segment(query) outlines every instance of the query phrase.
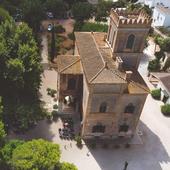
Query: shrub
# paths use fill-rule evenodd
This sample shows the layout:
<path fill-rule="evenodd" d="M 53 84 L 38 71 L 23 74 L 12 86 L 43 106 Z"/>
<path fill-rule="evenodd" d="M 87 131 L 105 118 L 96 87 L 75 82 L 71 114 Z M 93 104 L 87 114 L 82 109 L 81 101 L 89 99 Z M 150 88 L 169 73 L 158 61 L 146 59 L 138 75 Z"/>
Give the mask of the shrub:
<path fill-rule="evenodd" d="M 155 59 L 150 61 L 149 60 L 148 70 L 151 71 L 159 71 L 161 66 L 160 67 L 160 63 L 159 60 Z"/>
<path fill-rule="evenodd" d="M 82 27 L 81 30 L 81 31 L 85 31 L 90 32 L 90 31 L 97 32 L 107 32 L 108 28 L 109 27 L 105 24 L 95 23 L 85 22 Z"/>
<path fill-rule="evenodd" d="M 54 104 L 53 107 L 53 109 L 58 109 L 58 105 L 56 104 Z"/>
<path fill-rule="evenodd" d="M 161 108 L 161 112 L 165 115 L 166 115 L 170 116 L 170 104 L 164 104 L 166 105 L 162 105 Z"/>
<path fill-rule="evenodd" d="M 55 32 L 57 33 L 61 33 L 65 32 L 65 28 L 61 25 L 56 25 L 55 28 Z"/>
<path fill-rule="evenodd" d="M 52 112 L 47 112 L 47 116 L 46 114 L 48 120 L 51 121 L 53 118 Z"/>
<path fill-rule="evenodd" d="M 75 165 L 71 163 L 64 162 L 62 163 L 61 164 L 59 169 L 62 170 L 78 170 L 76 166 Z"/>
<path fill-rule="evenodd" d="M 74 32 L 68 34 L 69 39 L 73 40 L 74 42 L 75 38 Z"/>
<path fill-rule="evenodd" d="M 159 100 L 161 96 L 161 90 L 159 89 L 155 89 L 151 91 L 151 94 L 153 98 Z"/>
<path fill-rule="evenodd" d="M 51 96 L 51 97 L 55 97 L 55 95 L 57 92 L 55 89 L 47 88 L 47 94 Z"/>
<path fill-rule="evenodd" d="M 82 140 L 80 136 L 76 136 L 75 141 L 76 139 L 77 145 L 80 149 L 82 146 Z"/>

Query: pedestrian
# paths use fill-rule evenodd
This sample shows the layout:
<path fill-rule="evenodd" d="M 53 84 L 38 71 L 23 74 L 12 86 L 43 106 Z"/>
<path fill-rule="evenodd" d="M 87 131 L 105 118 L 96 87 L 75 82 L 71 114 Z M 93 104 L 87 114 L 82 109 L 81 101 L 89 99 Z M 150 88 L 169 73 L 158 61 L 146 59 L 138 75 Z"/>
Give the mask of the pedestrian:
<path fill-rule="evenodd" d="M 89 152 L 90 153 L 88 150 L 87 155 L 88 156 L 90 156 Z"/>
<path fill-rule="evenodd" d="M 124 169 L 122 170 L 127 170 L 128 163 L 129 162 L 125 161 Z"/>
<path fill-rule="evenodd" d="M 67 150 L 67 146 L 65 144 L 64 146 L 65 150 Z"/>
<path fill-rule="evenodd" d="M 72 148 L 72 143 L 70 143 L 70 147 Z"/>

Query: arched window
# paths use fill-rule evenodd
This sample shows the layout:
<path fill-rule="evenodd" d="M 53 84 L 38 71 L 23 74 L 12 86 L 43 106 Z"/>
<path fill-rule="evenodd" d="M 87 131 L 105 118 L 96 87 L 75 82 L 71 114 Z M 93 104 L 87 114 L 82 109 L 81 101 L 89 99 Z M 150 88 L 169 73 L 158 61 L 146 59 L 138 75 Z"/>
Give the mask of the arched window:
<path fill-rule="evenodd" d="M 102 103 L 101 104 L 99 110 L 99 112 L 103 113 L 106 112 L 107 108 L 107 104 L 108 103 L 104 102 Z"/>
<path fill-rule="evenodd" d="M 128 49 L 132 49 L 133 47 L 134 42 L 135 38 L 136 37 L 132 34 L 130 35 L 129 35 L 127 40 L 126 47 Z"/>
<path fill-rule="evenodd" d="M 69 79 L 68 84 L 68 90 L 74 90 L 76 85 L 76 80 L 74 78 L 70 78 L 72 79 Z"/>
<path fill-rule="evenodd" d="M 105 131 L 105 126 L 101 124 L 98 124 L 92 127 L 92 133 L 104 133 Z"/>
<path fill-rule="evenodd" d="M 124 112 L 127 113 L 134 113 L 135 107 L 132 103 L 129 103 L 125 108 Z"/>
<path fill-rule="evenodd" d="M 129 128 L 130 127 L 126 124 L 122 124 L 124 125 L 120 125 L 119 128 L 119 132 L 128 132 Z"/>

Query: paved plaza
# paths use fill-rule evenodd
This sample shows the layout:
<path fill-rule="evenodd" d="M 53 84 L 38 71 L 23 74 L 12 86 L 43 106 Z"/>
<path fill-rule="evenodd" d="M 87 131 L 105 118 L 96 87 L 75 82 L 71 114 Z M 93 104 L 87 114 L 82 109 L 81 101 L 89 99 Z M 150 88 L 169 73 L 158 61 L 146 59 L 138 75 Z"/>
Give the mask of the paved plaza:
<path fill-rule="evenodd" d="M 123 146 L 117 149 L 113 147 L 111 147 L 104 149 L 102 147 L 98 147 L 94 149 L 88 148 L 84 142 L 84 144 L 82 149 L 77 148 L 75 141 L 62 140 L 59 138 L 58 129 L 62 127 L 62 123 L 60 119 L 57 120 L 50 123 L 48 121 L 44 120 L 38 123 L 36 127 L 25 134 L 21 135 L 10 134 L 9 137 L 12 138 L 30 139 L 37 138 L 42 138 L 60 144 L 61 152 L 61 161 L 65 161 L 73 163 L 77 166 L 79 170 L 123 170 L 125 160 L 129 163 L 127 170 L 170 170 L 170 118 L 163 116 L 160 110 L 160 106 L 163 103 L 155 100 L 149 95 L 147 99 L 143 110 L 138 129 L 142 132 L 142 144 L 133 144 L 130 148 L 126 148 Z M 46 88 L 48 87 L 56 89 L 57 72 L 55 70 L 51 70 L 45 69 L 44 73 L 42 76 L 42 86 L 40 91 L 42 98 L 47 104 L 51 104 L 52 99 L 47 95 Z M 149 51 L 145 51 L 147 55 L 142 59 L 139 70 L 149 87 L 152 88 L 152 85 L 148 83 L 147 74 L 147 62 L 153 57 L 148 55 Z M 46 44 L 46 38 L 42 41 Z M 44 53 L 44 57 L 47 57 L 46 52 Z M 44 58 L 43 61 L 47 61 Z"/>

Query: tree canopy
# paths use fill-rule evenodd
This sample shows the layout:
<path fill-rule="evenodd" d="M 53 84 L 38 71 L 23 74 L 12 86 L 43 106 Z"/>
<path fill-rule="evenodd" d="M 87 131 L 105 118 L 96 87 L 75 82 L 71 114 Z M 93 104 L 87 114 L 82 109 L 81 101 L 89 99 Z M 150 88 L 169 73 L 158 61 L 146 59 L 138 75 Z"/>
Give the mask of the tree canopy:
<path fill-rule="evenodd" d="M 17 26 L 12 19 L 6 20 L 0 25 L 0 66 L 1 67 L 0 74 L 1 86 L 0 90 L 0 94 L 3 98 L 4 110 L 3 118 L 7 123 L 11 125 L 16 124 L 23 126 L 23 119 L 26 127 L 34 120 L 39 116 L 41 117 L 41 109 L 39 103 L 37 94 L 40 86 L 42 69 L 40 63 L 41 59 L 37 45 L 35 39 L 33 38 L 32 31 L 27 24 L 23 23 Z"/>
<path fill-rule="evenodd" d="M 56 164 L 59 163 L 60 156 L 60 152 L 59 145 L 40 139 L 36 140 L 34 140 L 23 143 L 25 144 L 20 145 L 13 151 L 11 163 L 15 170 L 31 170 L 29 169 L 36 170 L 53 170 Z"/>
<path fill-rule="evenodd" d="M 78 21 L 83 21 L 90 18 L 91 16 L 92 18 L 93 6 L 91 4 L 84 2 L 77 2 L 79 3 L 75 3 L 72 7 L 72 10 L 71 8 L 74 18 Z"/>
<path fill-rule="evenodd" d="M 76 166 L 73 164 L 65 162 L 63 162 L 62 164 L 61 162 L 60 170 L 78 170 Z"/>

